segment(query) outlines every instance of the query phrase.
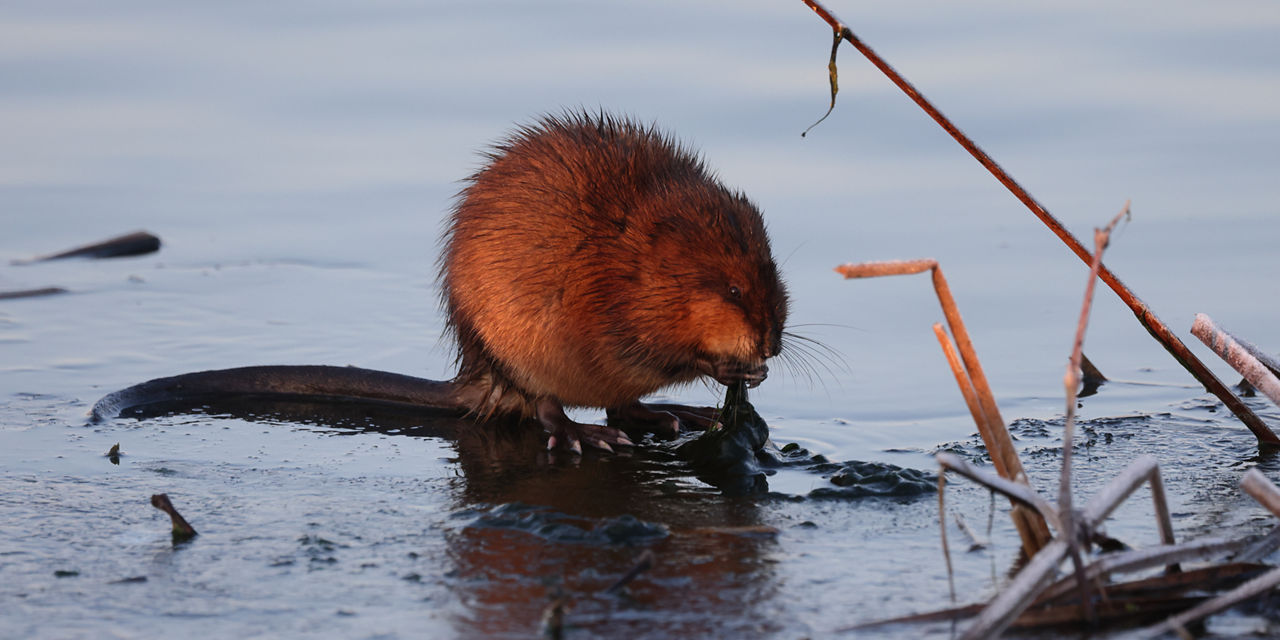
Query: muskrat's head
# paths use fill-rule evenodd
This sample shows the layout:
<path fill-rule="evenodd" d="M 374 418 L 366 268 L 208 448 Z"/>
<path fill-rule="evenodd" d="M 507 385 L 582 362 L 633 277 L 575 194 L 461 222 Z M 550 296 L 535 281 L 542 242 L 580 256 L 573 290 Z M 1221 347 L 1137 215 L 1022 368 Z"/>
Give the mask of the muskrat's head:
<path fill-rule="evenodd" d="M 675 336 L 679 336 L 684 369 L 728 385 L 742 380 L 754 388 L 767 377 L 767 360 L 780 354 L 789 301 L 771 252 L 769 240 L 759 210 L 742 195 L 728 191 L 714 182 L 715 188 L 694 196 L 687 192 L 679 194 L 681 202 L 671 204 L 683 211 L 664 218 L 658 228 L 665 232 L 655 241 L 652 268 L 659 281 L 677 292 L 667 297 L 670 307 L 665 315 Z"/>
<path fill-rule="evenodd" d="M 608 351 L 595 357 L 630 364 L 629 374 L 653 389 L 706 376 L 728 385 L 742 380 L 754 387 L 767 377 L 766 361 L 780 353 L 788 306 L 760 211 L 742 194 L 726 188 L 706 167 L 697 155 L 656 130 L 627 120 L 581 116 L 548 125 L 556 135 L 538 137 L 542 155 L 555 160 L 540 162 L 526 183 L 550 182 L 538 194 L 551 194 L 565 215 L 547 226 L 545 236 L 532 240 L 539 246 L 551 243 L 564 253 L 565 295 L 559 302 L 565 310 L 578 310 L 593 326 L 582 332 L 580 344 L 607 342 Z"/>
<path fill-rule="evenodd" d="M 780 354 L 788 307 L 786 290 L 778 274 L 759 212 L 744 198 L 739 198 L 721 223 L 736 227 L 732 233 L 707 246 L 701 260 L 706 277 L 699 282 L 690 304 L 690 322 L 701 329 L 698 362 L 699 371 L 726 385 L 743 380 L 752 388 L 766 379 L 768 368 L 765 361 Z"/>

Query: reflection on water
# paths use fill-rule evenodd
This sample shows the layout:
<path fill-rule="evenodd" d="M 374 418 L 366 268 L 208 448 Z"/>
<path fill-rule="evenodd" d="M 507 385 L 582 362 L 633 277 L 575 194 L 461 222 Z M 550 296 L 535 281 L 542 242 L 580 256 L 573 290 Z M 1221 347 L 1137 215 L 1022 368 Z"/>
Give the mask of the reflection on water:
<path fill-rule="evenodd" d="M 771 497 L 727 498 L 695 478 L 662 446 L 628 457 L 547 458 L 524 438 L 484 437 L 456 424 L 402 425 L 398 434 L 362 430 L 392 420 L 362 412 L 313 425 L 209 415 L 85 426 L 89 404 L 106 393 L 156 376 L 256 364 L 348 364 L 438 379 L 451 376 L 432 279 L 440 221 L 483 144 L 543 111 L 598 106 L 656 122 L 702 150 L 722 178 L 761 204 L 793 296 L 792 328 L 839 351 L 848 367 L 810 380 L 780 370 L 752 396 L 779 443 L 794 442 L 833 461 L 866 460 L 928 470 L 938 443 L 983 457 L 928 327 L 940 316 L 924 280 L 843 283 L 829 269 L 846 261 L 933 257 L 943 264 L 1005 416 L 1012 420 L 1035 485 L 1053 487 L 1062 405 L 1060 383 L 1085 277 L 1083 266 L 851 49 L 842 52 L 840 105 L 807 139 L 798 135 L 826 107 L 828 31 L 801 3 L 751 2 L 442 6 L 386 0 L 370 3 L 13 2 L 0 9 L 0 290 L 64 287 L 69 294 L 0 302 L 0 616 L 16 635 L 244 635 L 528 637 L 552 593 L 567 594 L 576 635 L 825 635 L 846 624 L 939 607 L 947 599 L 932 499 L 801 500 L 831 482 L 822 472 L 786 468 L 770 478 Z M 1274 248 L 1280 235 L 1273 185 L 1280 160 L 1280 12 L 1272 2 L 971 3 L 913 0 L 879 6 L 830 5 L 1080 236 L 1133 199 L 1134 220 L 1115 236 L 1107 263 L 1181 334 L 1196 312 L 1208 312 L 1263 347 L 1276 350 Z M 1112 383 L 1083 402 L 1078 490 L 1085 495 L 1138 452 L 1161 457 L 1182 535 L 1255 531 L 1268 520 L 1234 485 L 1249 466 L 1277 472 L 1242 428 L 1193 388 Z M 1190 381 L 1108 293 L 1100 293 L 1085 352 L 1110 379 L 1177 385 Z M 165 243 L 154 256 L 13 266 L 9 262 L 135 230 L 148 229 Z M 998 513 L 992 551 L 957 556 L 957 584 L 971 601 L 993 592 L 1017 545 Z M 624 518 L 668 533 L 609 545 L 530 532 L 523 525 L 589 532 Z M 167 492 L 202 535 L 174 549 L 148 495 Z M 1122 506 L 1107 533 L 1140 544 L 1156 539 L 1142 499 Z M 947 504 L 982 523 L 989 503 L 984 492 L 953 485 Z M 653 549 L 658 563 L 618 595 L 601 594 L 644 550 Z M 696 385 L 671 391 L 668 400 L 711 405 L 721 391 Z M 946 636 L 941 628 L 884 631 L 892 637 Z M 1190 345 L 1230 382 L 1237 379 L 1202 348 Z M 118 467 L 102 455 L 118 441 L 124 454 Z M 1276 410 L 1250 400 L 1275 425 Z"/>

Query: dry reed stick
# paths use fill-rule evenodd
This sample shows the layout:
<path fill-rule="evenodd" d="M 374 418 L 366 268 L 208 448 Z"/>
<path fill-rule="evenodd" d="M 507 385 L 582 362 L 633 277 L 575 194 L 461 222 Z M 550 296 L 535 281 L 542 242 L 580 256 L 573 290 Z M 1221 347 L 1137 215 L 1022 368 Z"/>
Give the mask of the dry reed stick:
<path fill-rule="evenodd" d="M 1098 581 L 1114 573 L 1132 573 L 1163 565 L 1167 566 L 1183 562 L 1217 562 L 1230 553 L 1247 546 L 1252 542 L 1247 539 L 1206 538 L 1174 545 L 1162 545 L 1157 547 L 1119 552 L 1103 555 L 1086 567 L 1086 577 L 1091 581 Z M 1056 599 L 1076 588 L 1076 576 L 1065 577 L 1052 585 L 1039 595 L 1039 600 L 1044 601 Z"/>
<path fill-rule="evenodd" d="M 1091 311 L 1102 255 L 1109 242 L 1110 233 L 1122 217 L 1128 217 L 1130 205 L 1127 201 L 1122 211 L 1115 216 L 1105 228 L 1094 230 L 1095 248 L 1091 261 L 1089 278 L 1087 282 L 1071 353 L 1064 377 L 1066 412 L 1064 423 L 1062 465 L 1060 477 L 1058 506 L 1066 529 L 1070 534 L 1064 537 L 1068 543 L 1068 550 L 1075 570 L 1084 618 L 1092 624 L 1097 622 L 1090 583 L 1086 577 L 1081 551 L 1081 537 L 1075 534 L 1076 516 L 1072 503 L 1071 472 L 1077 392 L 1081 383 L 1082 349 Z"/>
<path fill-rule="evenodd" d="M 1072 234 L 1001 167 L 931 103 L 909 82 L 817 0 L 801 0 L 808 6 L 838 34 L 861 53 L 946 131 L 1076 254 L 1086 264 L 1091 263 L 1092 257 L 1079 240 Z M 1280 438 L 1215 376 L 1155 314 L 1140 298 L 1106 267 L 1099 268 L 1099 278 L 1109 286 L 1133 312 L 1137 319 L 1162 346 L 1209 391 L 1219 398 L 1250 430 L 1262 445 L 1280 446 Z"/>
<path fill-rule="evenodd" d="M 956 596 L 953 567 L 946 530 L 945 499 L 946 478 L 944 473 L 940 473 L 937 480 L 940 535 L 940 539 L 946 565 L 950 599 L 953 605 L 956 601 Z"/>
<path fill-rule="evenodd" d="M 1253 387 L 1260 391 L 1275 403 L 1280 406 L 1280 380 L 1272 372 L 1265 362 L 1256 357 L 1253 352 L 1228 332 L 1218 326 L 1208 315 L 1202 313 L 1196 315 L 1191 332 L 1244 377 Z"/>
<path fill-rule="evenodd" d="M 969 551 L 974 551 L 984 549 L 990 544 L 989 539 L 980 536 L 967 522 L 963 516 L 959 511 L 953 511 L 953 517 L 958 528 L 968 537 L 970 542 Z"/>
<path fill-rule="evenodd" d="M 1015 447 L 1005 425 L 973 345 L 940 266 L 933 259 L 875 262 L 841 265 L 835 269 L 847 279 L 915 274 L 931 271 L 935 292 L 955 341 L 954 349 L 950 348 L 951 340 L 943 333 L 938 336 L 947 357 L 998 475 L 1027 485 L 1026 477 Z M 1035 555 L 1050 539 L 1049 529 L 1040 515 L 1015 504 L 1011 516 L 1018 531 L 1027 557 Z M 953 362 L 954 352 L 958 352 L 959 358 L 963 363 L 963 371 Z M 972 399 L 967 390 L 972 391 Z"/>
<path fill-rule="evenodd" d="M 1051 583 L 1061 562 L 1070 552 L 1069 538 L 1095 529 L 1125 500 L 1144 484 L 1150 483 L 1162 544 L 1173 545 L 1171 518 L 1164 495 L 1157 461 L 1153 456 L 1143 455 L 1133 462 L 1119 475 L 1107 483 L 1078 514 L 1078 526 L 1070 530 L 1057 526 L 1059 534 L 1025 565 L 1015 578 L 989 603 L 961 638 L 967 640 L 996 637 L 1024 611 Z M 1016 484 L 1014 492 L 1007 492 L 1009 481 L 982 473 L 953 454 L 940 453 L 935 457 L 943 467 L 959 472 L 1001 493 L 1038 506 L 1046 502 L 1038 496 L 1027 496 L 1029 489 Z M 1065 514 L 1060 508 L 1053 521 Z M 1044 511 L 1052 511 L 1052 507 L 1039 507 Z"/>
<path fill-rule="evenodd" d="M 1062 529 L 1056 508 L 1023 482 L 1018 482 L 987 473 L 954 454 L 942 452 L 934 456 L 944 471 L 952 471 L 1005 496 L 1019 505 L 1035 511 L 1039 514 L 1056 530 L 1061 531 Z"/>
<path fill-rule="evenodd" d="M 1149 638 L 1157 637 L 1169 632 L 1185 635 L 1185 625 L 1226 609 L 1239 603 L 1270 591 L 1280 584 L 1280 569 L 1273 569 L 1246 582 L 1235 589 L 1204 602 L 1182 613 L 1168 618 L 1162 622 L 1139 632 L 1138 637 Z M 1280 516 L 1280 490 L 1254 467 L 1246 473 L 1240 484 L 1242 489 L 1275 515 Z"/>
<path fill-rule="evenodd" d="M 1264 474 L 1255 467 L 1246 472 L 1240 484 L 1241 488 L 1275 516 L 1280 517 L 1280 490 L 1266 478 Z"/>
<path fill-rule="evenodd" d="M 933 329 L 968 408 L 975 423 L 982 432 L 984 425 L 984 414 L 971 381 L 964 370 L 954 345 L 941 323 L 934 323 Z"/>

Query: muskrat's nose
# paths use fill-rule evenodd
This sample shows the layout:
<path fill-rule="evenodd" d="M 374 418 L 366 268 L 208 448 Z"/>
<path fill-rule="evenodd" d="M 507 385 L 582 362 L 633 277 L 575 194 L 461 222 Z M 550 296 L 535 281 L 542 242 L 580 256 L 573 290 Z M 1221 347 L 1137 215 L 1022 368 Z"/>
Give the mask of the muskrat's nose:
<path fill-rule="evenodd" d="M 781 346 L 780 336 L 772 336 L 764 341 L 763 342 L 760 348 L 762 359 L 767 359 L 775 356 L 779 354 Z"/>
<path fill-rule="evenodd" d="M 754 388 L 760 385 L 768 376 L 768 366 L 762 363 L 758 367 L 746 372 L 742 375 L 742 379 L 746 384 L 748 388 Z"/>

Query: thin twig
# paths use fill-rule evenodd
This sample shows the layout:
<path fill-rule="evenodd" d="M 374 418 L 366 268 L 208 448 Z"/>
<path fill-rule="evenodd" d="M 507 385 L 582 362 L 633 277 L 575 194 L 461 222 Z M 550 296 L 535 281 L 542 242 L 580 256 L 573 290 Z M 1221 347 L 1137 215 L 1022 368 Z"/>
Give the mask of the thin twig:
<path fill-rule="evenodd" d="M 953 511 L 953 516 L 957 526 L 970 540 L 970 544 L 969 551 L 974 551 L 986 548 L 989 544 L 989 540 L 983 538 L 969 525 L 960 512 Z"/>
<path fill-rule="evenodd" d="M 1054 539 L 1030 560 L 1004 590 L 992 600 L 962 636 L 962 640 L 973 640 L 996 637 L 1014 621 L 1035 599 L 1054 577 L 1057 567 L 1069 550 L 1066 542 L 1060 537 Z"/>
<path fill-rule="evenodd" d="M 1174 544 L 1170 512 L 1163 497 L 1163 484 L 1160 479 L 1158 462 L 1153 455 L 1141 455 L 1120 474 L 1105 484 L 1081 511 L 1082 524 L 1089 529 L 1097 528 L 1124 500 L 1145 483 L 1150 483 L 1158 529 L 1163 544 Z"/>
<path fill-rule="evenodd" d="M 543 636 L 551 640 L 559 640 L 564 637 L 564 620 L 568 612 L 568 605 L 567 598 L 563 595 L 556 595 L 543 610 L 541 623 Z"/>
<path fill-rule="evenodd" d="M 52 295 L 67 293 L 67 289 L 60 287 L 42 287 L 44 288 L 8 291 L 0 291 L 0 300 L 14 299 Z"/>
<path fill-rule="evenodd" d="M 611 594 L 620 590 L 641 574 L 652 568 L 655 562 L 655 556 L 651 550 L 646 549 L 639 556 L 635 565 L 604 592 Z"/>
<path fill-rule="evenodd" d="M 1066 401 L 1066 414 L 1064 422 L 1063 449 L 1058 502 L 1061 517 L 1068 534 L 1065 538 L 1068 542 L 1069 552 L 1075 571 L 1084 618 L 1092 624 L 1096 622 L 1096 617 L 1090 584 L 1085 575 L 1081 549 L 1081 536 L 1077 535 L 1075 514 L 1072 503 L 1071 476 L 1076 398 L 1080 382 L 1083 343 L 1091 311 L 1097 279 L 1103 253 L 1109 242 L 1110 233 L 1120 219 L 1129 214 L 1129 202 L 1124 207 L 1104 229 L 1095 229 L 1095 247 L 1070 358 L 1064 378 Z"/>
<path fill-rule="evenodd" d="M 1038 513 L 1056 530 L 1062 530 L 1057 511 L 1052 505 L 1027 485 L 984 472 L 955 454 L 942 452 L 935 455 L 935 458 L 944 469 L 953 471 L 992 490 L 1000 493 L 1015 502 L 1025 506 Z"/>
<path fill-rule="evenodd" d="M 1072 234 L 1001 167 L 920 93 L 917 89 L 841 22 L 817 0 L 801 0 L 870 61 L 976 159 L 1079 257 L 1087 264 L 1092 263 L 1092 256 L 1078 239 Z M 1099 278 L 1107 284 L 1133 312 L 1140 323 L 1164 346 L 1166 350 L 1208 390 L 1216 396 L 1250 429 L 1261 444 L 1280 446 L 1280 438 L 1215 376 L 1155 314 L 1140 298 L 1106 267 L 1099 268 Z"/>
<path fill-rule="evenodd" d="M 955 605 L 956 596 L 953 567 L 946 531 L 945 500 L 945 491 L 946 483 L 945 474 L 941 473 L 938 476 L 938 495 L 940 538 L 947 571 L 950 600 Z"/>

